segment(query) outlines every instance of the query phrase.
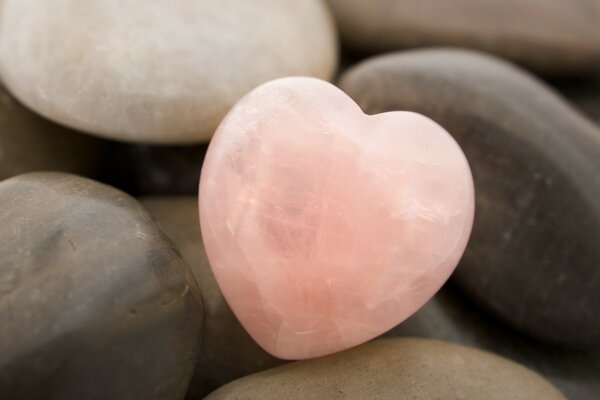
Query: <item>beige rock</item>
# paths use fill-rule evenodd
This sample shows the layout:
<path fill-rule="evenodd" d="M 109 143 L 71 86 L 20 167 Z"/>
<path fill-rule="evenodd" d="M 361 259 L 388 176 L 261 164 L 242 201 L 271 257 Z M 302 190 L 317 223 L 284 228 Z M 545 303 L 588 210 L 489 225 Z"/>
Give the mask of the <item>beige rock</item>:
<path fill-rule="evenodd" d="M 566 350 L 556 346 L 550 346 L 519 334 L 494 318 L 468 299 L 458 288 L 448 283 L 440 292 L 413 316 L 385 334 L 391 337 L 399 336 L 420 337 L 447 341 L 492 352 L 518 362 L 544 376 L 562 392 L 568 399 L 579 400 L 598 400 L 600 391 L 600 348 L 588 351 Z"/>
<path fill-rule="evenodd" d="M 373 53 L 413 47 L 452 46 L 476 49 L 496 54 L 544 74 L 571 74 L 594 73 L 600 69 L 600 0 L 486 0 L 327 0 L 339 25 L 342 42 L 354 51 Z"/>
<path fill-rule="evenodd" d="M 317 359 L 292 363 L 243 378 L 226 385 L 206 398 L 208 400 L 300 399 L 357 400 L 362 399 L 396 400 L 400 399 L 425 400 L 441 399 L 446 400 L 565 400 L 564 396 L 542 377 L 520 365 L 501 357 L 475 349 L 438 341 L 422 339 L 381 339 L 365 345 L 334 355 Z"/>
<path fill-rule="evenodd" d="M 163 143 L 188 143 L 208 140 L 219 121 L 238 98 L 258 84 L 279 77 L 291 75 L 307 75 L 327 79 L 331 78 L 337 62 L 336 37 L 332 22 L 325 6 L 318 0 L 154 0 L 113 0 L 93 1 L 67 0 L 4 0 L 0 23 L 0 74 L 9 90 L 31 108 L 53 120 L 94 134 L 127 141 Z"/>

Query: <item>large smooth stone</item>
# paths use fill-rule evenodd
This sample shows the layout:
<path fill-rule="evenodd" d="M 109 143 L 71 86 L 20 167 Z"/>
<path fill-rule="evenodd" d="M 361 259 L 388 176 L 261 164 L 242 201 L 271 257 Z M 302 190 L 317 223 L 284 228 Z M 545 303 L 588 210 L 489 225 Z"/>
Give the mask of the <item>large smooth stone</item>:
<path fill-rule="evenodd" d="M 138 203 L 127 195 L 110 187 L 73 175 L 54 173 L 30 173 L 0 182 L 0 355 L 0 399 L 183 399 L 199 355 L 203 314 L 201 297 L 187 264 L 182 261 L 171 243 Z"/>
<path fill-rule="evenodd" d="M 93 1 L 67 0 L 4 0 L 0 21 L 0 72 L 7 87 L 28 106 L 52 120 L 98 135 L 126 141 L 165 143 L 186 143 L 207 141 L 226 112 L 238 99 L 258 84 L 283 76 L 306 75 L 329 79 L 335 71 L 337 55 L 336 33 L 327 8 L 320 0 L 154 0 L 111 0 Z"/>
<path fill-rule="evenodd" d="M 211 266 L 222 292 L 238 318 L 254 339 L 269 353 L 285 359 L 300 359 L 324 355 L 360 344 L 395 326 L 422 306 L 442 285 L 453 271 L 465 248 L 472 225 L 474 196 L 470 170 L 461 149 L 443 128 L 422 115 L 400 112 L 368 117 L 338 88 L 326 82 L 310 78 L 285 78 L 264 84 L 240 100 L 223 121 L 210 144 L 205 160 L 200 181 L 200 211 L 202 234 Z"/>
<path fill-rule="evenodd" d="M 577 400 L 598 400 L 600 392 L 600 349 L 591 351 L 569 350 L 541 343 L 522 335 L 502 324 L 473 304 L 453 285 L 447 284 L 422 309 L 385 335 L 390 336 L 402 336 L 432 338 L 456 343 L 489 351 L 513 360 L 539 373 L 556 386 L 567 398 Z"/>
<path fill-rule="evenodd" d="M 544 74 L 579 74 L 596 73 L 600 67 L 600 0 L 510 0 L 496 1 L 462 0 L 327 0 L 338 23 L 344 45 L 355 52 L 369 53 L 382 52 L 414 47 L 449 46 L 468 48 L 489 52 L 514 61 L 524 66 Z"/>
<path fill-rule="evenodd" d="M 493 400 L 565 400 L 564 396 L 542 377 L 518 364 L 498 356 L 478 350 L 444 342 L 421 339 L 381 339 L 348 351 L 319 359 L 297 362 L 245 377 L 223 387 L 206 398 L 206 400 L 262 399 L 334 399 L 357 400 L 369 399 L 392 400 L 400 399 L 423 400 L 441 399 L 448 400 L 480 399 Z"/>
<path fill-rule="evenodd" d="M 368 112 L 375 113 L 393 110 L 408 110 L 423 113 L 447 128 L 463 148 L 473 169 L 477 197 L 476 202 L 477 215 L 471 240 L 455 276 L 461 287 L 495 314 L 518 329 L 543 340 L 566 345 L 585 347 L 600 345 L 600 245 L 600 130 L 545 85 L 530 75 L 498 59 L 472 52 L 456 50 L 424 50 L 395 54 L 372 59 L 350 70 L 342 78 L 340 86 Z"/>
<path fill-rule="evenodd" d="M 39 170 L 51 170 L 71 172 L 83 174 L 93 174 L 98 168 L 102 146 L 101 141 L 59 126 L 41 118 L 24 107 L 0 86 L 0 180 L 24 173 Z"/>
<path fill-rule="evenodd" d="M 205 308 L 205 321 L 201 356 L 190 390 L 190 395 L 194 398 L 204 396 L 221 386 L 235 379 L 281 364 L 283 362 L 268 354 L 254 342 L 235 317 L 221 293 L 209 266 L 202 241 L 198 216 L 198 208 L 197 197 L 148 197 L 140 199 L 142 204 L 158 222 L 182 256 L 189 264 L 202 292 Z"/>
<path fill-rule="evenodd" d="M 202 145 L 163 146 L 139 144 L 129 144 L 112 142 L 107 150 L 111 156 L 104 159 L 99 180 L 135 196 L 162 195 L 197 195 L 200 172 L 207 146 Z"/>

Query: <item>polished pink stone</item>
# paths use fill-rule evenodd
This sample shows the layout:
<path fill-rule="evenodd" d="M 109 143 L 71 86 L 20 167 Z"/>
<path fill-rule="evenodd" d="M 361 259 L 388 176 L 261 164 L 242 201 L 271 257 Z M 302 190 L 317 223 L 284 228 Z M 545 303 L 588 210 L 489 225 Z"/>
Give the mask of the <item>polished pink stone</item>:
<path fill-rule="evenodd" d="M 474 210 L 474 190 L 469 166 L 459 146 L 444 129 L 426 117 L 411 112 L 394 112 L 368 116 L 344 93 L 331 84 L 313 78 L 283 78 L 260 86 L 240 100 L 223 120 L 210 145 L 203 168 L 200 186 L 200 212 L 202 233 L 212 270 L 228 303 L 249 334 L 269 353 L 284 359 L 301 359 L 325 355 L 357 345 L 379 335 L 407 318 L 431 298 L 452 273 L 464 250 L 471 230 Z"/>

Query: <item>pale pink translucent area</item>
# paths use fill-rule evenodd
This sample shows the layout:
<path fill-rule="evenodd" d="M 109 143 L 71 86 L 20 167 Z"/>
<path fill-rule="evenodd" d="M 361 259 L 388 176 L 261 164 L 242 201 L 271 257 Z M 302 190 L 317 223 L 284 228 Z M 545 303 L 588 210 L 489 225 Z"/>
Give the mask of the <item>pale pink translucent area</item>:
<path fill-rule="evenodd" d="M 203 237 L 211 265 L 220 287 L 232 309 L 253 338 L 268 352 L 284 359 L 302 359 L 333 353 L 362 343 L 393 327 L 416 311 L 441 287 L 455 267 L 465 248 L 472 225 L 474 206 L 473 184 L 468 164 L 460 148 L 446 131 L 434 122 L 418 114 L 398 112 L 367 116 L 341 91 L 329 83 L 309 78 L 284 78 L 260 86 L 237 103 L 220 126 L 211 143 L 203 168 L 200 187 L 200 212 Z"/>

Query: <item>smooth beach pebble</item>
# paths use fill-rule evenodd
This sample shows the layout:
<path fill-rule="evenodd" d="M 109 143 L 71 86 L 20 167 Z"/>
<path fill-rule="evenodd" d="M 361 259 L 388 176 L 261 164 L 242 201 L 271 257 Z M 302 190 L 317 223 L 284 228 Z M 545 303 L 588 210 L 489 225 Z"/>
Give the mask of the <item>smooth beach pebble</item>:
<path fill-rule="evenodd" d="M 103 147 L 102 141 L 62 127 L 43 119 L 24 107 L 11 96 L 4 88 L 0 85 L 0 180 L 24 173 L 39 170 L 51 170 L 78 173 L 87 175 L 95 173 L 99 166 Z"/>
<path fill-rule="evenodd" d="M 560 348 L 545 344 L 520 334 L 494 318 L 469 300 L 460 290 L 450 283 L 446 285 L 420 310 L 401 324 L 387 333 L 386 336 L 422 337 L 447 341 L 486 350 L 515 361 L 541 374 L 559 389 L 568 399 L 581 400 L 598 400 L 600 392 L 600 349 L 584 351 Z"/>
<path fill-rule="evenodd" d="M 126 194 L 99 183 L 72 175 L 57 173 L 29 173 L 0 182 L 0 355 L 0 399 L 180 399 L 184 397 L 199 355 L 203 314 L 202 300 L 188 265 L 181 259 L 171 243 L 138 203 Z"/>
<path fill-rule="evenodd" d="M 258 373 L 230 383 L 208 396 L 206 400 L 327 399 L 361 400 L 366 399 L 393 400 L 401 399 L 422 400 L 442 399 L 447 400 L 481 399 L 490 400 L 565 400 L 564 396 L 548 382 L 532 371 L 507 359 L 475 349 L 433 340 L 419 339 L 381 339 L 338 354 L 313 360 L 299 361 Z"/>
<path fill-rule="evenodd" d="M 368 116 L 344 93 L 329 83 L 311 78 L 283 78 L 260 86 L 237 103 L 222 122 L 209 146 L 200 180 L 200 211 L 202 235 L 212 270 L 229 305 L 252 337 L 268 352 L 282 359 L 302 359 L 333 353 L 365 342 L 393 327 L 416 311 L 439 289 L 453 271 L 465 248 L 472 225 L 474 198 L 472 180 L 468 164 L 459 146 L 443 128 L 427 118 L 414 113 L 401 112 Z"/>
<path fill-rule="evenodd" d="M 153 0 L 111 0 L 93 1 L 67 0 L 4 0 L 0 17 L 0 73 L 8 89 L 28 106 L 50 119 L 87 132 L 124 141 L 163 143 L 187 143 L 207 141 L 226 112 L 240 97 L 257 85 L 275 78 L 292 75 L 305 75 L 328 79 L 333 75 L 337 60 L 337 41 L 332 19 L 325 5 L 319 0 Z"/>
<path fill-rule="evenodd" d="M 198 205 L 196 196 L 181 197 L 146 197 L 141 199 L 141 203 L 157 221 L 175 245 L 180 254 L 190 266 L 202 293 L 205 307 L 205 321 L 201 356 L 189 392 L 192 398 L 202 397 L 232 380 L 278 365 L 284 362 L 268 354 L 254 342 L 235 317 L 222 295 L 210 269 L 202 241 L 198 216 Z"/>
<path fill-rule="evenodd" d="M 343 44 L 354 51 L 372 53 L 415 47 L 452 46 L 476 49 L 499 55 L 543 74 L 594 74 L 600 69 L 600 0 L 514 0 L 492 1 L 468 0 L 327 0 L 337 20 Z"/>
<path fill-rule="evenodd" d="M 471 240 L 459 267 L 453 276 L 464 290 L 499 317 L 521 331 L 549 342 L 578 347 L 600 346 L 600 245 L 600 129 L 576 111 L 552 90 L 532 76 L 496 58 L 463 50 L 422 50 L 394 54 L 371 59 L 346 72 L 341 79 L 341 86 L 366 112 L 377 113 L 395 110 L 407 110 L 422 113 L 444 126 L 462 146 L 472 168 L 475 182 L 477 214 Z"/>

